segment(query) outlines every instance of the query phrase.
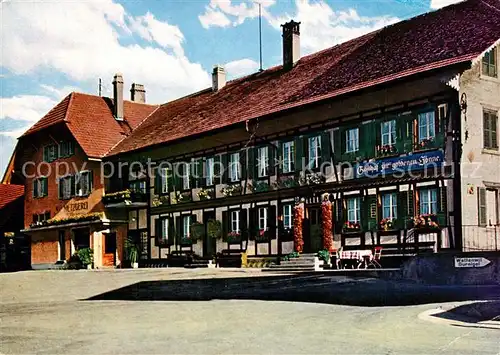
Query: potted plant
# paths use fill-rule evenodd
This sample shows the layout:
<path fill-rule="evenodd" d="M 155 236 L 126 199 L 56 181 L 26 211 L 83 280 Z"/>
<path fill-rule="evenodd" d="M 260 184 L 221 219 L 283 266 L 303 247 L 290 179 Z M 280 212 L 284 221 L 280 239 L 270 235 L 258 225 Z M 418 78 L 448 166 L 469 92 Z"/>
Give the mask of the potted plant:
<path fill-rule="evenodd" d="M 90 269 L 92 268 L 93 260 L 93 249 L 89 248 L 82 248 L 77 251 L 77 253 L 78 257 L 82 263 L 83 267 L 88 267 L 86 268 Z"/>
<path fill-rule="evenodd" d="M 193 240 L 201 240 L 203 237 L 205 233 L 205 227 L 203 223 L 197 222 L 193 222 L 190 226 L 190 238 Z"/>
<path fill-rule="evenodd" d="M 211 238 L 216 239 L 221 237 L 222 224 L 219 220 L 211 219 L 207 221 L 207 228 L 208 236 Z"/>
<path fill-rule="evenodd" d="M 394 220 L 390 218 L 385 218 L 381 220 L 380 225 L 380 229 L 384 231 L 388 231 L 394 229 Z"/>
<path fill-rule="evenodd" d="M 129 237 L 126 241 L 126 245 L 125 246 L 128 260 L 130 261 L 132 268 L 138 268 L 139 249 L 134 239 Z"/>

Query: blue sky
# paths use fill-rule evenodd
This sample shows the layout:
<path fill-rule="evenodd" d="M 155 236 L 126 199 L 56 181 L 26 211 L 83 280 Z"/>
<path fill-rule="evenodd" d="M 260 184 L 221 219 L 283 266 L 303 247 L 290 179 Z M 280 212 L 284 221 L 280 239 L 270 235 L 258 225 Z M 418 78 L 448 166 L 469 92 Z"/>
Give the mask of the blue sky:
<path fill-rule="evenodd" d="M 76 91 L 97 94 L 98 78 L 103 78 L 104 95 L 110 95 L 112 77 L 115 72 L 122 72 L 127 90 L 132 82 L 143 83 L 146 87 L 148 103 L 161 103 L 210 86 L 210 71 L 215 64 L 224 65 L 230 79 L 257 71 L 259 58 L 258 37 L 258 5 L 254 0 L 136 1 L 89 0 L 80 2 L 70 1 L 32 2 L 5 1 L 0 4 L 2 17 L 1 33 L 2 43 L 0 80 L 1 84 L 0 113 L 0 174 L 4 171 L 14 147 L 17 137 L 71 91 Z M 260 0 L 262 10 L 263 62 L 264 68 L 279 64 L 281 60 L 281 34 L 279 25 L 292 18 L 301 22 L 301 54 L 305 55 L 331 46 L 401 20 L 454 3 L 458 0 L 313 0 Z"/>

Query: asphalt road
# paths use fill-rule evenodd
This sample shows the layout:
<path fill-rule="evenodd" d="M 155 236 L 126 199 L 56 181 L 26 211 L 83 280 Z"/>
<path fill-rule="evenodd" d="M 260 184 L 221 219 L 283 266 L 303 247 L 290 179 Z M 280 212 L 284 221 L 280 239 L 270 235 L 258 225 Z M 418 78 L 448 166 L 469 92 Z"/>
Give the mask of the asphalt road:
<path fill-rule="evenodd" d="M 0 275 L 1 296 L 0 311 L 1 354 L 45 353 L 56 354 L 138 354 L 153 353 L 226 354 L 274 353 L 291 354 L 301 353 L 358 354 L 500 354 L 500 330 L 473 322 L 451 325 L 441 318 L 429 319 L 418 316 L 437 307 L 452 309 L 467 300 L 500 299 L 500 290 L 494 287 L 462 288 L 430 287 L 371 279 L 358 279 L 340 276 L 276 276 L 238 270 L 152 270 L 87 272 L 81 271 L 25 272 Z M 441 303 L 428 303 L 438 299 Z"/>

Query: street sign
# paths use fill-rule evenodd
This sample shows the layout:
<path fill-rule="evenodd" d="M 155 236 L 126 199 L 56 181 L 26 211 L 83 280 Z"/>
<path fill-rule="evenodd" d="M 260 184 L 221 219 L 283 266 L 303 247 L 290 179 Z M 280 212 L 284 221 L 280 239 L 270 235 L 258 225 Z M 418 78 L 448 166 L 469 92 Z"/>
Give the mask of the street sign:
<path fill-rule="evenodd" d="M 491 261 L 483 257 L 456 257 L 454 258 L 455 262 L 455 268 L 480 268 L 485 266 L 491 263 Z"/>

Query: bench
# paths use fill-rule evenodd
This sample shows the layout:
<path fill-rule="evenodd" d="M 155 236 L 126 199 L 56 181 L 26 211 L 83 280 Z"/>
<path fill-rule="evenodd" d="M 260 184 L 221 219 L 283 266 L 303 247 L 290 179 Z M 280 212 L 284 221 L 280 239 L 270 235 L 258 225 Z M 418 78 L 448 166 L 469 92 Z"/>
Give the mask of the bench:
<path fill-rule="evenodd" d="M 216 254 L 216 267 L 234 267 L 239 268 L 247 266 L 247 255 L 246 250 L 240 249 L 226 249 Z"/>

